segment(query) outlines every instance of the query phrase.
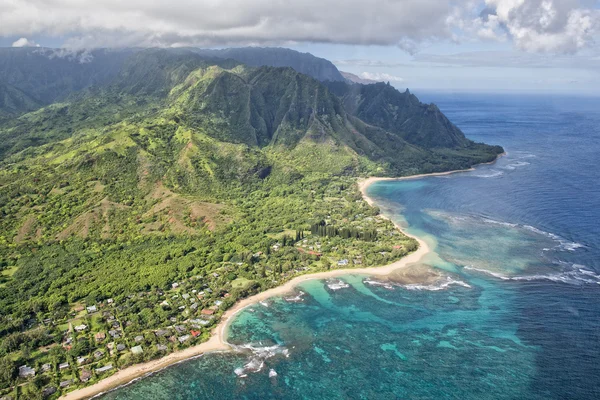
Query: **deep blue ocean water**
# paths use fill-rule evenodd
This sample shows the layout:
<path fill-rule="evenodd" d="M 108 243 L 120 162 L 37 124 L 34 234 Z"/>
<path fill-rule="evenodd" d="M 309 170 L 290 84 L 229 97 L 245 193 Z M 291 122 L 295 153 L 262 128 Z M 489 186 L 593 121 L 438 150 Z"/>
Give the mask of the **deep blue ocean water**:
<path fill-rule="evenodd" d="M 278 399 L 600 399 L 600 165 L 600 99 L 503 95 L 422 95 L 422 99 L 436 102 L 447 116 L 474 140 L 503 145 L 508 154 L 493 165 L 481 166 L 471 172 L 408 181 L 375 183 L 368 191 L 384 212 L 427 241 L 435 251 L 424 262 L 449 276 L 442 284 L 426 286 L 380 286 L 367 277 L 356 275 L 342 277 L 349 287 L 334 291 L 323 281 L 310 281 L 299 287 L 305 302 L 291 303 L 279 298 L 243 310 L 230 327 L 229 341 L 239 346 L 239 352 L 208 355 L 176 365 L 104 396 L 108 399 Z"/>

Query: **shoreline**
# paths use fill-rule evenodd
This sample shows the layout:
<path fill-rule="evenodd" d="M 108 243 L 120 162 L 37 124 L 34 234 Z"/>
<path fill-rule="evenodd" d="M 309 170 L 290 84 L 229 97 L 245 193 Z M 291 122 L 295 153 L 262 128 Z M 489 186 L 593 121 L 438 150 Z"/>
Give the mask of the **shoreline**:
<path fill-rule="evenodd" d="M 237 314 L 248 307 L 266 299 L 284 295 L 293 291 L 295 287 L 304 282 L 311 280 L 331 278 L 343 275 L 359 274 L 377 276 L 388 276 L 394 271 L 417 263 L 425 257 L 431 250 L 425 241 L 418 237 L 408 233 L 398 224 L 384 214 L 379 215 L 389 220 L 405 235 L 416 240 L 420 246 L 415 251 L 390 264 L 378 267 L 337 269 L 298 276 L 280 286 L 275 287 L 241 300 L 223 314 L 220 321 L 213 329 L 209 340 L 198 345 L 179 351 L 174 352 L 162 358 L 131 366 L 118 371 L 114 374 L 90 386 L 74 390 L 61 397 L 61 399 L 72 400 L 87 399 L 100 395 L 131 383 L 175 364 L 210 353 L 232 351 L 231 347 L 226 340 L 228 326 Z M 468 169 L 426 174 L 420 174 L 395 178 L 378 177 L 360 178 L 356 182 L 365 201 L 371 206 L 375 206 L 373 199 L 367 195 L 367 188 L 372 184 L 379 181 L 398 181 L 416 179 L 434 176 L 441 176 L 476 170 L 472 167 Z M 495 160 L 479 165 L 492 164 L 507 153 L 501 153 Z"/>

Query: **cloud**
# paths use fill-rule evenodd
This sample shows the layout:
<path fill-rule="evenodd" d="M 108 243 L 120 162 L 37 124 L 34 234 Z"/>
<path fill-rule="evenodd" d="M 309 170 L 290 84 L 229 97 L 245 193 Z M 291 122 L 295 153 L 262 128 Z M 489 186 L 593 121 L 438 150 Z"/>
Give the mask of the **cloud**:
<path fill-rule="evenodd" d="M 598 35 L 600 26 L 600 10 L 593 8 L 594 1 L 587 0 L 485 0 L 486 6 L 486 12 L 473 21 L 473 25 L 477 30 L 477 34 L 482 38 L 501 40 L 507 37 L 511 38 L 519 49 L 531 52 L 574 53 L 593 44 L 594 37 Z"/>
<path fill-rule="evenodd" d="M 390 62 L 378 60 L 368 59 L 349 59 L 345 60 L 336 60 L 332 62 L 337 66 L 342 66 L 340 67 L 349 66 L 367 67 L 384 68 L 393 68 L 410 66 L 409 64 L 400 62 Z"/>
<path fill-rule="evenodd" d="M 173 0 L 169 2 L 158 0 L 0 0 L 0 36 L 41 36 L 66 37 L 65 46 L 77 49 L 103 47 L 199 46 L 262 45 L 292 45 L 300 42 L 395 46 L 413 54 L 429 43 L 441 41 L 512 40 L 518 48 L 528 51 L 572 53 L 590 45 L 598 32 L 599 10 L 594 9 L 595 0 L 372 0 L 367 3 L 362 0 L 347 0 L 342 4 L 335 0 L 276 1 L 268 0 Z"/>
<path fill-rule="evenodd" d="M 65 45 L 72 47 L 174 46 L 211 46 L 268 44 L 287 44 L 306 42 L 397 46 L 413 52 L 421 42 L 449 37 L 451 33 L 446 20 L 452 9 L 451 0 L 372 0 L 366 5 L 363 0 L 347 0 L 342 4 L 333 0 L 277 1 L 267 0 L 175 0 L 168 2 L 156 0 L 80 0 L 2 0 L 0 11 L 0 36 L 29 35 L 44 35 L 69 37 Z"/>
<path fill-rule="evenodd" d="M 39 47 L 41 46 L 33 41 L 31 41 L 28 39 L 23 37 L 19 39 L 12 43 L 12 47 Z"/>
<path fill-rule="evenodd" d="M 404 80 L 403 78 L 385 73 L 384 73 L 383 73 L 362 72 L 359 76 L 363 79 L 375 81 L 390 82 L 403 82 Z"/>

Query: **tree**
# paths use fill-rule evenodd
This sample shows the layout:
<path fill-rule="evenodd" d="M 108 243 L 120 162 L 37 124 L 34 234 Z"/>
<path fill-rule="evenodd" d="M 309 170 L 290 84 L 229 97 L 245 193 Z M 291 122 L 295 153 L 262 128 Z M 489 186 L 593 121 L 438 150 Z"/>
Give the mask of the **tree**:
<path fill-rule="evenodd" d="M 7 357 L 0 358 L 0 387 L 9 387 L 16 376 L 16 368 L 14 362 L 10 358 L 6 356 Z"/>

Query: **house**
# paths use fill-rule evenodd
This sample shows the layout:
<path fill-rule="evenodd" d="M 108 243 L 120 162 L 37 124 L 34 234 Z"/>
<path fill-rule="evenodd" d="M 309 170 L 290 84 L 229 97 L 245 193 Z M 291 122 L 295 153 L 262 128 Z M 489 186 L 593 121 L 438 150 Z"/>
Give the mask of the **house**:
<path fill-rule="evenodd" d="M 57 389 L 55 387 L 51 386 L 47 387 L 42 390 L 42 395 L 43 397 L 47 397 L 55 393 Z"/>
<path fill-rule="evenodd" d="M 59 364 L 59 370 L 63 370 L 69 368 L 69 364 L 70 363 L 67 362 Z"/>
<path fill-rule="evenodd" d="M 165 300 L 159 304 L 164 307 L 169 307 L 169 303 Z"/>
<path fill-rule="evenodd" d="M 221 305 L 223 302 L 219 300 L 218 300 L 214 303 L 216 307 L 217 305 L 217 307 Z"/>
<path fill-rule="evenodd" d="M 198 304 L 197 303 L 193 303 L 190 307 L 192 310 L 196 310 L 198 308 Z"/>
<path fill-rule="evenodd" d="M 93 313 L 97 311 L 97 309 L 96 305 L 94 305 L 86 307 L 86 309 L 89 314 Z"/>
<path fill-rule="evenodd" d="M 80 365 L 84 363 L 88 360 L 88 357 L 82 356 L 81 356 L 77 358 L 77 363 Z"/>
<path fill-rule="evenodd" d="M 217 273 L 212 273 L 212 275 L 214 278 L 218 278 L 219 276 L 219 274 Z"/>
<path fill-rule="evenodd" d="M 280 249 L 281 245 L 280 243 L 276 243 L 276 244 L 272 246 L 272 248 L 274 251 L 278 251 Z"/>
<path fill-rule="evenodd" d="M 186 331 L 187 331 L 186 327 L 182 325 L 177 325 L 176 324 L 175 329 L 178 333 L 182 333 Z"/>
<path fill-rule="evenodd" d="M 71 380 L 73 379 L 68 379 L 70 380 L 67 380 L 60 382 L 59 387 L 62 388 L 66 388 L 70 386 L 73 381 Z"/>
<path fill-rule="evenodd" d="M 192 319 L 194 320 L 190 320 L 190 323 L 197 325 L 199 325 L 203 326 L 207 325 L 212 321 L 205 319 Z"/>
<path fill-rule="evenodd" d="M 143 352 L 143 350 L 141 346 L 139 345 L 138 345 L 131 348 L 131 352 L 136 355 L 144 353 Z"/>
<path fill-rule="evenodd" d="M 100 359 L 105 354 L 100 350 L 98 350 L 93 353 L 95 359 Z"/>
<path fill-rule="evenodd" d="M 101 342 L 106 339 L 106 334 L 103 332 L 99 332 L 95 334 L 95 338 L 96 342 Z"/>
<path fill-rule="evenodd" d="M 98 368 L 95 370 L 97 374 L 100 374 L 105 372 L 113 368 L 112 364 L 109 364 L 103 367 L 99 368 Z"/>
<path fill-rule="evenodd" d="M 363 262 L 359 259 L 354 259 L 353 262 L 355 265 L 361 265 L 362 263 Z"/>
<path fill-rule="evenodd" d="M 172 288 L 175 289 L 179 287 L 179 284 L 177 283 L 172 283 Z"/>
<path fill-rule="evenodd" d="M 185 292 L 182 296 L 183 299 L 186 300 L 190 298 L 190 295 L 186 293 Z"/>
<path fill-rule="evenodd" d="M 24 365 L 19 367 L 19 377 L 23 378 L 34 377 L 35 375 L 35 369 L 32 368 L 26 365 Z"/>
<path fill-rule="evenodd" d="M 111 298 L 107 300 L 108 305 L 109 304 L 113 304 L 113 302 L 114 302 L 112 298 Z"/>
<path fill-rule="evenodd" d="M 82 305 L 78 305 L 73 308 L 73 311 L 78 313 L 79 312 L 83 311 L 84 310 L 84 306 Z"/>
<path fill-rule="evenodd" d="M 184 335 L 177 338 L 177 339 L 180 343 L 184 343 L 186 341 L 190 338 L 190 335 Z"/>
<path fill-rule="evenodd" d="M 145 338 L 141 335 L 139 335 L 134 338 L 135 342 L 137 342 L 138 343 L 143 341 L 144 339 Z"/>
<path fill-rule="evenodd" d="M 86 330 L 87 328 L 88 327 L 84 324 L 79 325 L 74 327 L 75 331 L 80 332 L 82 332 Z"/>
<path fill-rule="evenodd" d="M 108 332 L 111 337 L 115 339 L 119 338 L 120 336 L 119 332 L 116 330 L 109 330 L 109 332 Z"/>
<path fill-rule="evenodd" d="M 124 351 L 126 348 L 127 347 L 123 344 L 118 344 L 116 347 L 117 351 Z"/>
<path fill-rule="evenodd" d="M 155 334 L 157 337 L 161 337 L 168 336 L 170 333 L 170 331 L 166 330 L 159 330 L 155 332 Z"/>
<path fill-rule="evenodd" d="M 214 314 L 214 310 L 210 309 L 203 309 L 201 312 L 202 315 L 212 315 Z"/>
<path fill-rule="evenodd" d="M 339 266 L 347 266 L 348 264 L 348 260 L 346 259 L 341 259 L 343 260 L 339 260 L 337 264 Z"/>
<path fill-rule="evenodd" d="M 198 337 L 201 333 L 201 331 L 197 330 L 191 330 L 190 332 L 193 337 Z"/>
<path fill-rule="evenodd" d="M 47 364 L 43 364 L 41 368 L 42 372 L 46 372 L 51 370 L 52 366 L 50 364 L 46 363 Z"/>
<path fill-rule="evenodd" d="M 162 344 L 157 344 L 156 346 L 158 351 L 167 351 L 167 346 Z"/>
<path fill-rule="evenodd" d="M 81 382 L 86 382 L 90 380 L 92 376 L 92 374 L 91 370 L 83 369 L 80 373 L 80 378 Z"/>

